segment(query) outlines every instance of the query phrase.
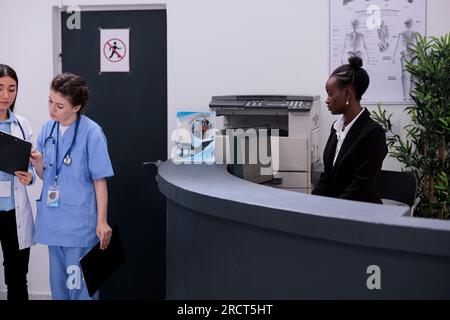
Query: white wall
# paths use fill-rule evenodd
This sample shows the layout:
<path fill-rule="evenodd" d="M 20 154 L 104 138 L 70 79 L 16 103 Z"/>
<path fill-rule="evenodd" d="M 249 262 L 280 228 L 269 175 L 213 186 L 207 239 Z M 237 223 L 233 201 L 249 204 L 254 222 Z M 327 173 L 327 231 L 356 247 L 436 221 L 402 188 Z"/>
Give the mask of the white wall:
<path fill-rule="evenodd" d="M 192 0 L 136 1 L 119 0 L 111 1 L 91 0 L 87 1 L 27 0 L 0 0 L 0 62 L 12 65 L 18 73 L 20 83 L 17 112 L 30 119 L 36 137 L 42 124 L 48 119 L 47 102 L 49 83 L 53 75 L 52 62 L 52 5 L 70 5 L 167 3 L 168 61 L 168 134 L 176 127 L 175 114 L 178 109 L 207 110 L 211 95 L 228 94 L 320 94 L 323 105 L 325 96 L 324 84 L 328 76 L 328 0 Z M 49 293 L 47 257 L 46 247 L 36 245 L 32 250 L 29 277 L 29 288 L 31 293 Z M 429 35 L 440 36 L 450 31 L 450 0 L 428 0 L 427 17 L 427 30 Z M 324 146 L 332 122 L 335 118 L 323 106 L 321 123 L 322 133 L 322 145 Z M 394 121 L 398 126 L 406 124 L 408 120 L 403 113 L 403 107 L 390 105 L 389 110 L 394 112 Z M 398 170 L 401 166 L 396 160 L 386 159 L 384 169 Z M 32 199 L 39 197 L 40 182 L 29 189 Z M 0 273 L 0 291 L 4 291 L 3 273 Z"/>

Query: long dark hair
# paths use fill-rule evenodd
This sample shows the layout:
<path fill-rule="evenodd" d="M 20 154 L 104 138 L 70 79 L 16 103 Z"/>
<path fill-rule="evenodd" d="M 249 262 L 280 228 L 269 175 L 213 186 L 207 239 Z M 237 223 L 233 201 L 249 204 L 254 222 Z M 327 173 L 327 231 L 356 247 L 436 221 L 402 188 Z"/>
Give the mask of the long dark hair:
<path fill-rule="evenodd" d="M 10 110 L 13 111 L 17 97 L 18 85 L 18 78 L 16 72 L 9 66 L 5 64 L 0 64 L 0 78 L 5 77 L 10 77 L 16 81 L 16 96 L 13 102 L 10 107 Z"/>

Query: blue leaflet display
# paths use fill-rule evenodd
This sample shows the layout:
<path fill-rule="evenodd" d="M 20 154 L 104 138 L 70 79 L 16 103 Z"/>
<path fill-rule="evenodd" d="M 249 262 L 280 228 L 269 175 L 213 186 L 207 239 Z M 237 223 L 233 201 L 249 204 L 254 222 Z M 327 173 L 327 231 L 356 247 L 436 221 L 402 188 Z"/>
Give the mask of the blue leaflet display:
<path fill-rule="evenodd" d="M 215 112 L 191 112 L 181 111 L 177 113 L 177 128 L 174 134 L 173 139 L 175 143 L 175 147 L 172 156 L 172 161 L 176 163 L 214 163 L 215 159 Z"/>

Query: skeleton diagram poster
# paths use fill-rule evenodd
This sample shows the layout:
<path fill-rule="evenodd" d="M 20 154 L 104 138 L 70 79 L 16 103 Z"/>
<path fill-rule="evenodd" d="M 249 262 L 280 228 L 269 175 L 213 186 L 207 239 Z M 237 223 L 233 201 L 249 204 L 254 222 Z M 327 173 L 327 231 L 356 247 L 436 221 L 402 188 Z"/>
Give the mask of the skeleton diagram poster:
<path fill-rule="evenodd" d="M 363 67 L 369 73 L 370 81 L 369 87 L 362 99 L 362 103 L 371 104 L 379 103 L 386 104 L 407 104 L 412 101 L 409 94 L 412 86 L 411 76 L 405 69 L 405 60 L 410 60 L 414 55 L 407 47 L 415 43 L 417 34 L 425 35 L 426 29 L 426 0 L 330 0 L 330 73 L 340 65 L 348 63 L 348 57 L 355 55 L 360 56 L 363 61 Z"/>

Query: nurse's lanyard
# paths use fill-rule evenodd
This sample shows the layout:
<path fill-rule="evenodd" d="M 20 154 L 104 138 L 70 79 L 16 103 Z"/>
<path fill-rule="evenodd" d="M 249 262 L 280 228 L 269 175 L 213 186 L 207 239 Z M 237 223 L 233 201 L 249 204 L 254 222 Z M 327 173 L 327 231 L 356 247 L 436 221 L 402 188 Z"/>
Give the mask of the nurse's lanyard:
<path fill-rule="evenodd" d="M 55 162 L 56 166 L 55 171 L 56 169 L 56 174 L 54 180 L 54 187 L 56 187 L 58 178 L 63 164 L 67 166 L 70 166 L 72 162 L 71 153 L 71 151 L 76 141 L 77 134 L 79 126 L 80 121 L 80 117 L 78 116 L 76 121 L 74 133 L 73 138 L 71 144 L 69 148 L 65 154 L 60 164 L 58 166 L 59 146 L 59 122 L 55 122 L 50 133 L 50 136 L 52 136 L 53 131 L 56 125 L 56 132 L 57 136 L 56 143 L 56 151 Z"/>
<path fill-rule="evenodd" d="M 55 207 L 53 208 L 59 207 L 59 190 L 57 186 L 58 177 L 63 164 L 67 166 L 71 166 L 72 160 L 70 154 L 73 146 L 74 146 L 76 139 L 79 125 L 80 121 L 80 117 L 78 116 L 76 121 L 74 135 L 71 144 L 69 148 L 65 154 L 60 164 L 58 166 L 59 160 L 58 162 L 59 150 L 59 122 L 54 123 L 49 136 L 46 140 L 53 140 L 52 144 L 55 144 L 55 140 L 52 135 L 56 126 L 56 132 L 57 136 L 56 141 L 56 150 L 55 163 L 56 167 L 55 169 L 56 173 L 54 179 L 54 183 L 49 187 L 47 197 L 47 207 Z M 46 144 L 44 143 L 44 149 Z"/>

